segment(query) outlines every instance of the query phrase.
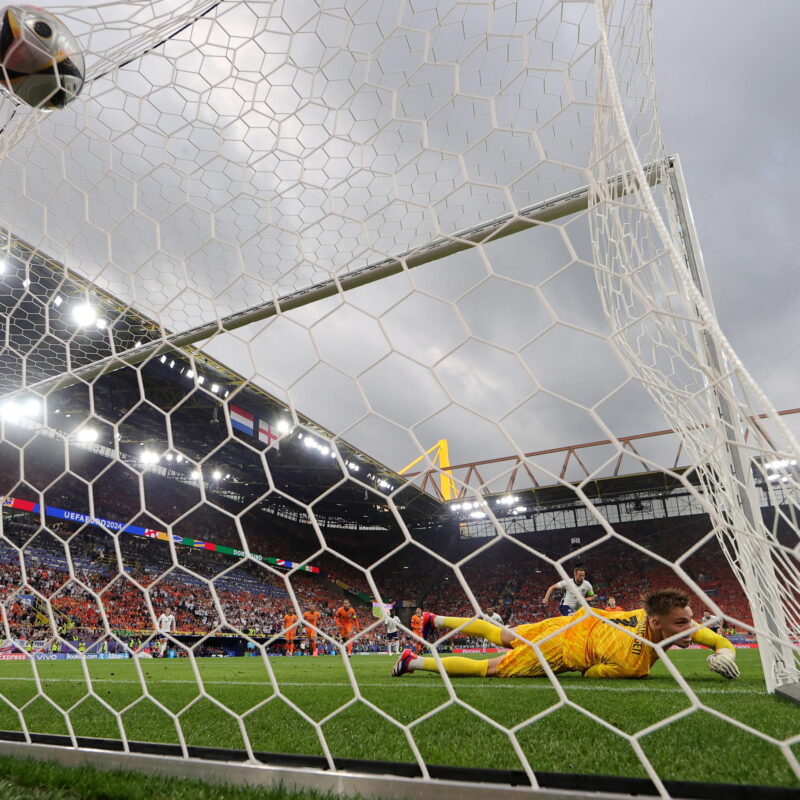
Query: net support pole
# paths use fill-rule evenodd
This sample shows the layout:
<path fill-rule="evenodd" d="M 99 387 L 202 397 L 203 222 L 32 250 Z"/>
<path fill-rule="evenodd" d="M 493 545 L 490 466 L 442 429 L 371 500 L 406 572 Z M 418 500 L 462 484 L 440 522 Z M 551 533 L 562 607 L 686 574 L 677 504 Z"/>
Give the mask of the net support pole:
<path fill-rule="evenodd" d="M 797 685 L 798 676 L 781 598 L 781 589 L 770 550 L 771 533 L 763 522 L 750 460 L 746 450 L 742 426 L 730 400 L 733 390 L 724 359 L 708 330 L 703 326 L 701 345 L 706 355 L 708 366 L 715 378 L 714 398 L 725 438 L 727 459 L 737 493 L 734 500 L 753 533 L 744 533 L 732 527 L 731 534 L 735 541 L 739 559 L 738 568 L 752 613 L 767 689 L 771 694 L 780 686 Z M 678 220 L 685 259 L 695 285 L 713 312 L 710 290 L 679 157 L 675 155 L 669 158 L 666 182 Z"/>

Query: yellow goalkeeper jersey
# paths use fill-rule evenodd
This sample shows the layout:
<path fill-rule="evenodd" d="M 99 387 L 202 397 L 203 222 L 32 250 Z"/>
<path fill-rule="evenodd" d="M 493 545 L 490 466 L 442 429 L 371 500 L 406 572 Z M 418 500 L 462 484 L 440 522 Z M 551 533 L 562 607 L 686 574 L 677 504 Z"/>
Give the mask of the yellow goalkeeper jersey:
<path fill-rule="evenodd" d="M 586 677 L 637 678 L 646 676 L 658 657 L 657 651 L 646 643 L 650 636 L 646 612 L 641 609 L 610 612 L 596 610 L 597 617 L 588 614 L 582 609 L 572 616 L 550 619 L 529 625 L 519 626 L 513 630 L 520 638 L 513 643 L 511 650 L 498 665 L 497 674 L 501 677 L 544 675 L 545 671 L 539 656 L 526 642 L 536 643 L 541 655 L 555 673 L 579 670 Z M 706 629 L 700 629 L 691 635 L 692 641 L 715 650 L 733 647 L 726 639 Z M 610 620 L 615 624 L 607 624 L 603 618 Z"/>

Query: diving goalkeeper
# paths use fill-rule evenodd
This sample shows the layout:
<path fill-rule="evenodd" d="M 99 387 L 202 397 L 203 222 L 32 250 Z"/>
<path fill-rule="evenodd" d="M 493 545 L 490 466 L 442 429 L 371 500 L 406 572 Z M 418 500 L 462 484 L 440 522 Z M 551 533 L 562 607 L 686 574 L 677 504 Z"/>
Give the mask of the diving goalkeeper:
<path fill-rule="evenodd" d="M 507 654 L 488 660 L 478 660 L 462 657 L 441 658 L 442 668 L 452 676 L 502 677 L 538 677 L 546 674 L 536 650 L 531 645 L 535 643 L 552 671 L 556 673 L 578 671 L 588 678 L 639 678 L 647 676 L 658 657 L 658 651 L 646 644 L 670 641 L 665 647 L 677 646 L 683 648 L 693 642 L 715 650 L 706 660 L 710 670 L 729 679 L 739 677 L 735 651 L 728 639 L 705 628 L 698 628 L 692 617 L 688 596 L 680 590 L 666 589 L 653 592 L 643 599 L 643 607 L 632 611 L 610 612 L 596 610 L 590 615 L 583 609 L 570 616 L 547 619 L 537 623 L 519 626 L 513 629 L 501 628 L 485 621 L 466 618 L 438 616 L 424 612 L 422 637 L 427 639 L 435 628 L 456 629 L 466 635 L 485 638 L 500 646 L 511 648 Z M 438 672 L 439 666 L 433 657 L 418 658 L 411 650 L 405 650 L 394 666 L 391 674 L 396 677 L 419 670 Z"/>

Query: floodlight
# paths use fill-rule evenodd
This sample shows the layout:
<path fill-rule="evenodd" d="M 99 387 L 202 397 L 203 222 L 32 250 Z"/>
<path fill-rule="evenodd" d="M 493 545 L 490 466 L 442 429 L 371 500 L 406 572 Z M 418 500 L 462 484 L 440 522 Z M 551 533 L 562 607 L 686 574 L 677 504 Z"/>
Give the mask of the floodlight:
<path fill-rule="evenodd" d="M 41 401 L 37 398 L 31 397 L 21 402 L 9 401 L 0 406 L 0 416 L 4 420 L 11 423 L 17 423 L 21 420 L 34 418 L 39 416 L 41 409 Z"/>
<path fill-rule="evenodd" d="M 39 414 L 41 407 L 40 401 L 36 398 L 31 397 L 25 401 L 22 412 L 25 417 L 33 417 Z"/>
<path fill-rule="evenodd" d="M 13 401 L 9 401 L 0 406 L 0 416 L 4 421 L 12 423 L 18 422 L 21 417 L 21 413 L 18 405 Z"/>
<path fill-rule="evenodd" d="M 77 305 L 73 308 L 72 315 L 74 322 L 80 327 L 89 327 L 97 322 L 97 314 L 95 308 L 87 303 Z"/>

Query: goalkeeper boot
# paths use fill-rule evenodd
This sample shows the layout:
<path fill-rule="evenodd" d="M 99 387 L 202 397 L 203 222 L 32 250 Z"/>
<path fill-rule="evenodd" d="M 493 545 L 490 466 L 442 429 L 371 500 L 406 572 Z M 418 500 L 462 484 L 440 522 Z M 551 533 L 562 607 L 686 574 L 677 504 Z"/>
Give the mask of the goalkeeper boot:
<path fill-rule="evenodd" d="M 421 635 L 423 639 L 428 640 L 435 629 L 434 621 L 435 615 L 429 612 L 425 611 L 422 617 L 422 624 Z"/>
<path fill-rule="evenodd" d="M 394 677 L 399 677 L 409 672 L 410 673 L 409 662 L 417 656 L 409 649 L 405 649 L 402 653 L 392 669 L 391 674 Z"/>

